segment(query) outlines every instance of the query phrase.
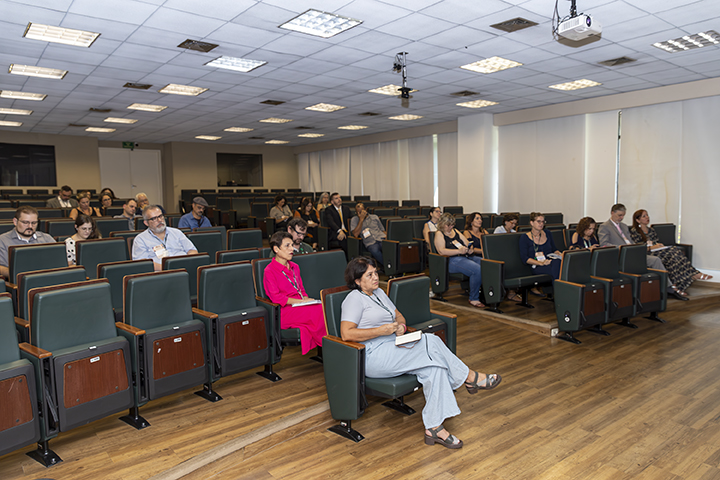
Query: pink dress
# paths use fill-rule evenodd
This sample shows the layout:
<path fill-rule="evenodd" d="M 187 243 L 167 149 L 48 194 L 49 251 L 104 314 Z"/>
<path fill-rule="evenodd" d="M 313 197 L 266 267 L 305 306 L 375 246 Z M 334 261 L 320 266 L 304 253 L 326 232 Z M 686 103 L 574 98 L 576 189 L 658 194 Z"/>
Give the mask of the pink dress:
<path fill-rule="evenodd" d="M 300 299 L 307 296 L 303 286 L 299 265 L 289 261 L 287 268 L 274 259 L 264 269 L 264 288 L 269 300 L 280 305 L 281 329 L 294 328 L 299 328 L 301 336 L 301 346 L 303 355 L 316 347 L 322 346 L 322 339 L 327 333 L 321 304 L 294 307 L 287 304 L 288 298 Z"/>

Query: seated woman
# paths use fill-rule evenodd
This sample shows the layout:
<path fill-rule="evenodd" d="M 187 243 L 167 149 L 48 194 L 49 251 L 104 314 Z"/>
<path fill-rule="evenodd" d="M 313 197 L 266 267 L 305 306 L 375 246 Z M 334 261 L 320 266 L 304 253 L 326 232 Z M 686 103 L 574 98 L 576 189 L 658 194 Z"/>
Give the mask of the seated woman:
<path fill-rule="evenodd" d="M 81 214 L 76 217 L 74 226 L 77 233 L 65 239 L 68 266 L 76 265 L 76 241 L 100 238 L 100 234 L 97 230 L 96 222 L 92 217 L 84 214 Z"/>
<path fill-rule="evenodd" d="M 443 213 L 438 222 L 438 230 L 435 234 L 434 245 L 439 255 L 449 257 L 448 269 L 449 273 L 461 273 L 469 277 L 469 301 L 472 306 L 479 308 L 485 308 L 484 304 L 479 301 L 479 291 L 482 284 L 481 269 L 481 258 L 473 255 L 474 251 L 473 247 L 459 231 L 455 229 L 455 217 L 449 213 Z"/>
<path fill-rule="evenodd" d="M 99 209 L 95 207 L 90 207 L 90 202 L 91 196 L 89 192 L 81 192 L 77 194 L 78 203 L 78 207 L 72 209 L 68 216 L 74 220 L 77 219 L 80 214 L 84 214 L 88 216 L 92 216 L 99 217 L 101 216 Z"/>
<path fill-rule="evenodd" d="M 113 199 L 109 193 L 101 194 L 100 199 L 101 207 L 98 209 L 102 216 L 109 216 L 108 208 L 112 206 Z"/>
<path fill-rule="evenodd" d="M 443 342 L 433 334 L 424 334 L 415 344 L 395 345 L 396 337 L 407 332 L 406 320 L 379 286 L 379 279 L 374 260 L 366 257 L 357 257 L 350 261 L 345 271 L 345 281 L 352 290 L 343 301 L 341 319 L 341 335 L 343 340 L 364 343 L 366 348 L 365 365 L 366 376 L 373 378 L 387 378 L 405 374 L 414 374 L 422 385 L 426 403 L 422 413 L 423 423 L 425 427 L 425 444 L 430 445 L 437 443 L 451 449 L 460 449 L 464 443 L 443 429 L 443 421 L 460 413 L 453 391 L 464 384 L 470 395 L 482 390 L 494 389 L 503 380 L 499 374 L 484 374 L 471 370 L 447 348 Z"/>
<path fill-rule="evenodd" d="M 516 231 L 515 228 L 519 221 L 519 216 L 515 213 L 508 213 L 503 216 L 503 225 L 496 227 L 493 233 L 495 234 L 502 233 L 513 233 Z"/>
<path fill-rule="evenodd" d="M 274 204 L 269 213 L 270 216 L 275 218 L 276 230 L 285 230 L 288 221 L 293 215 L 287 203 L 286 197 L 283 195 L 277 195 L 274 200 Z"/>
<path fill-rule="evenodd" d="M 432 251 L 431 245 L 434 241 L 434 233 L 437 232 L 437 224 L 442 214 L 441 208 L 437 207 L 433 207 L 428 214 L 429 220 L 424 224 L 423 229 L 423 237 L 427 245 L 428 251 Z"/>
<path fill-rule="evenodd" d="M 466 216 L 465 226 L 466 228 L 463 233 L 465 236 L 474 247 L 474 254 L 483 258 L 482 245 L 482 236 L 489 233 L 482 226 L 482 217 L 480 213 L 474 212 Z"/>
<path fill-rule="evenodd" d="M 303 356 L 314 348 L 322 346 L 322 339 L 327 333 L 321 304 L 316 303 L 296 307 L 292 305 L 313 301 L 305 292 L 298 265 L 292 262 L 293 252 L 293 236 L 285 231 L 280 231 L 273 234 L 270 240 L 270 246 L 275 254 L 274 259 L 265 267 L 263 283 L 266 294 L 271 301 L 281 306 L 280 317 L 282 329 L 299 328 L 301 336 L 301 349 Z"/>
<path fill-rule="evenodd" d="M 543 215 L 538 212 L 531 212 L 530 218 L 531 231 L 520 237 L 519 244 L 520 255 L 523 262 L 532 266 L 534 274 L 538 275 L 543 274 L 550 274 L 554 279 L 558 279 L 560 274 L 561 260 L 557 258 L 552 259 L 547 256 L 552 254 L 561 256 L 554 243 L 552 236 L 548 231 L 544 230 L 545 220 Z M 533 287 L 530 292 L 536 295 L 545 296 L 537 287 Z"/>
<path fill-rule="evenodd" d="M 101 190 L 100 195 L 102 198 L 102 195 L 106 194 L 106 193 L 110 195 L 111 199 L 113 199 L 113 200 L 117 198 L 114 193 L 112 189 L 108 187 L 106 187 Z"/>
<path fill-rule="evenodd" d="M 322 215 L 323 210 L 327 207 L 330 206 L 330 194 L 327 192 L 323 192 L 325 193 L 322 193 L 317 203 L 317 210 L 318 216 Z"/>
<path fill-rule="evenodd" d="M 579 222 L 576 228 L 576 232 L 572 234 L 570 250 L 579 249 L 593 249 L 599 246 L 599 241 L 595 234 L 596 222 L 592 217 L 583 217 Z"/>
<path fill-rule="evenodd" d="M 293 216 L 300 217 L 307 222 L 308 226 L 306 235 L 315 250 L 317 248 L 319 219 L 318 214 L 313 205 L 312 199 L 308 197 L 303 197 L 297 210 L 295 212 Z"/>
<path fill-rule="evenodd" d="M 708 280 L 714 277 L 704 274 L 695 269 L 680 248 L 676 246 L 665 246 L 659 242 L 659 238 L 654 228 L 650 226 L 648 211 L 641 209 L 633 213 L 633 226 L 630 230 L 632 241 L 636 243 L 646 243 L 648 247 L 648 254 L 659 257 L 668 273 L 672 289 L 680 296 L 687 297 L 686 289 L 696 280 Z"/>

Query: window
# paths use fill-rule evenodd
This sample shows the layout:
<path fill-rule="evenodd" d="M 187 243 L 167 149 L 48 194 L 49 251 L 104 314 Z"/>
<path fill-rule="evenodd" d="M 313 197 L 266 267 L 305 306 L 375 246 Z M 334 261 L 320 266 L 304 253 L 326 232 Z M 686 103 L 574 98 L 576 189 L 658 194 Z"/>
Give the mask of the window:
<path fill-rule="evenodd" d="M 5 186 L 41 186 L 56 185 L 55 146 L 12 144 L 0 143 L 0 185 Z"/>
<path fill-rule="evenodd" d="M 217 153 L 217 166 L 218 186 L 263 186 L 263 167 L 261 154 L 241 154 Z"/>

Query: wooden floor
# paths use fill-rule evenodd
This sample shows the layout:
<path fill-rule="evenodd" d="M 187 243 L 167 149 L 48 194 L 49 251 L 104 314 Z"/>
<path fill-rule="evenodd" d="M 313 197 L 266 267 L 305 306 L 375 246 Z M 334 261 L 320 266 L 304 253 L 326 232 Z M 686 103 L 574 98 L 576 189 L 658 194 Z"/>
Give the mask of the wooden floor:
<path fill-rule="evenodd" d="M 466 443 L 458 452 L 423 444 L 421 414 L 424 401 L 421 391 L 405 398 L 419 413 L 408 417 L 385 408 L 373 397 L 365 414 L 352 425 L 366 437 L 357 445 L 326 430 L 334 423 L 327 408 L 322 366 L 299 355 L 299 349 L 287 349 L 276 370 L 284 380 L 273 384 L 249 371 L 218 382 L 215 387 L 225 400 L 212 404 L 187 391 L 151 403 L 140 411 L 152 426 L 139 432 L 118 421 L 118 415 L 60 435 L 50 445 L 65 461 L 47 470 L 25 455 L 31 447 L 0 457 L 0 479 L 116 479 L 179 478 L 172 469 L 185 468 L 183 479 L 316 479 L 322 477 L 364 479 L 404 478 L 475 479 L 720 479 L 720 302 L 695 299 L 688 302 L 672 301 L 664 315 L 666 325 L 637 318 L 638 330 L 609 325 L 610 338 L 581 332 L 582 345 L 574 345 L 483 317 L 481 311 L 458 307 L 448 304 L 433 305 L 459 314 L 458 355 L 473 368 L 504 375 L 500 388 L 471 396 L 461 388 L 456 395 L 463 414 L 445 422 L 446 427 Z M 196 468 L 202 458 L 235 446 L 240 445 L 233 453 Z M 292 421 L 301 414 L 312 415 L 300 421 Z M 285 420 L 289 426 L 272 430 Z"/>

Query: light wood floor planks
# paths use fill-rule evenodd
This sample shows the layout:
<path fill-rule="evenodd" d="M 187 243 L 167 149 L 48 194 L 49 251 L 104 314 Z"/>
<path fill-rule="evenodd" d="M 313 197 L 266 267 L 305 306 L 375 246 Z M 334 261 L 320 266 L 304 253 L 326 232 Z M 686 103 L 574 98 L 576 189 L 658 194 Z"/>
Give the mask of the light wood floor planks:
<path fill-rule="evenodd" d="M 496 390 L 471 396 L 461 388 L 456 394 L 463 413 L 444 424 L 466 444 L 459 452 L 423 445 L 420 413 L 425 403 L 421 392 L 412 394 L 405 399 L 419 413 L 408 417 L 382 407 L 380 399 L 372 398 L 367 413 L 352 425 L 367 438 L 357 445 L 326 430 L 333 422 L 327 410 L 236 450 L 229 455 L 189 473 L 183 479 L 315 479 L 319 478 L 388 479 L 436 478 L 441 479 L 720 479 L 720 354 L 720 305 L 716 297 L 701 301 L 671 302 L 663 324 L 637 318 L 638 330 L 609 325 L 610 338 L 581 332 L 578 336 L 584 344 L 576 346 L 481 317 L 481 312 L 446 304 L 432 306 L 459 314 L 459 356 L 475 369 L 503 374 L 503 384 Z M 117 416 L 62 434 L 50 444 L 65 462 L 47 470 L 24 455 L 28 448 L 0 457 L 0 478 L 4 480 L 59 479 L 147 479 L 283 419 L 326 401 L 322 366 L 299 355 L 298 349 L 289 348 L 276 370 L 284 379 L 274 384 L 248 371 L 215 384 L 224 400 L 212 404 L 188 391 L 152 402 L 141 410 L 152 426 L 139 432 L 118 421 Z"/>

